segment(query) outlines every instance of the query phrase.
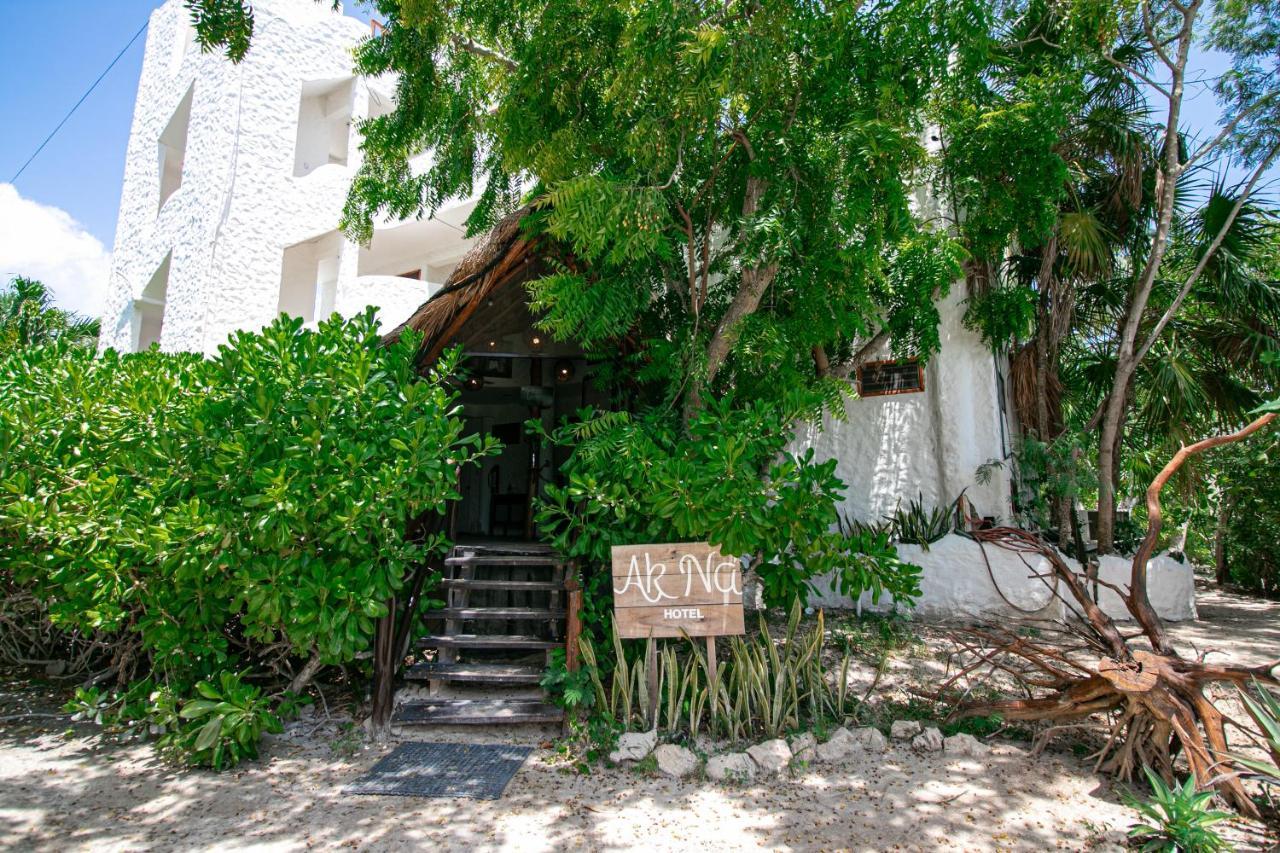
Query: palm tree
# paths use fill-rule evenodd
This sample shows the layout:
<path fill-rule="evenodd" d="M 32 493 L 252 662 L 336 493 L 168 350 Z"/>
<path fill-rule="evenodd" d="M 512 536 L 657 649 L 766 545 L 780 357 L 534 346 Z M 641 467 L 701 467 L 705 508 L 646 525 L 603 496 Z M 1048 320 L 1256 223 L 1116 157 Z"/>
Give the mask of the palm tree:
<path fill-rule="evenodd" d="M 53 303 L 52 293 L 42 282 L 20 276 L 12 279 L 6 289 L 0 291 L 0 353 L 56 341 L 65 341 L 74 346 L 92 347 L 96 345 L 100 327 L 99 322 L 56 307 Z"/>

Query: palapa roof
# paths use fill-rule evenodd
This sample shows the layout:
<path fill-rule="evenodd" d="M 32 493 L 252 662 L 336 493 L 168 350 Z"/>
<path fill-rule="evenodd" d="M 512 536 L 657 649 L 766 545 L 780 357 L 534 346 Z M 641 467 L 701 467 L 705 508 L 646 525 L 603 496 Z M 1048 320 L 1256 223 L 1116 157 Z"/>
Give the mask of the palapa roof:
<path fill-rule="evenodd" d="M 406 320 L 383 338 L 385 344 L 395 343 L 407 328 L 424 334 L 417 362 L 422 366 L 433 362 L 478 309 L 498 290 L 525 277 L 534 255 L 535 241 L 522 235 L 521 224 L 532 208 L 524 206 L 505 217 L 478 243 L 465 255 L 441 288 Z"/>

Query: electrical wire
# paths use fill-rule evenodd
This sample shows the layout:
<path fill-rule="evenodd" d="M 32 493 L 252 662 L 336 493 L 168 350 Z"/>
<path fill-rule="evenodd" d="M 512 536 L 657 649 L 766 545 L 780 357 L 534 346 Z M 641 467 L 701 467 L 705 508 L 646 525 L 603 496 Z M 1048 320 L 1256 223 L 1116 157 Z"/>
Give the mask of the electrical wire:
<path fill-rule="evenodd" d="M 15 183 L 27 168 L 52 140 L 89 96 L 142 34 L 147 29 L 148 23 L 144 23 L 106 68 L 80 98 L 10 180 L 9 183 Z"/>

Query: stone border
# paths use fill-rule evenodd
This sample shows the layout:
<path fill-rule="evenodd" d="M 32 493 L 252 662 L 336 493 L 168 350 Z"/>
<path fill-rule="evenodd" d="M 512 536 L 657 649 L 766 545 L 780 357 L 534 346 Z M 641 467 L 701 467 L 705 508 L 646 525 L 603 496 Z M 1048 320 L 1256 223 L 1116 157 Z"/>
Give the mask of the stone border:
<path fill-rule="evenodd" d="M 918 720 L 899 720 L 892 722 L 889 739 L 875 727 L 837 728 L 826 741 L 820 743 L 813 732 L 800 733 L 789 740 L 774 738 L 753 745 L 742 751 L 719 753 L 708 758 L 705 766 L 697 753 L 685 746 L 666 743 L 659 745 L 657 731 L 623 733 L 620 737 L 617 748 L 610 753 L 609 760 L 614 763 L 639 762 L 653 755 L 658 772 L 671 778 L 681 779 L 693 776 L 704 769 L 707 778 L 720 782 L 744 783 L 760 778 L 775 778 L 793 769 L 814 764 L 834 764 L 856 754 L 883 753 L 889 749 L 891 742 L 899 743 L 921 753 L 945 753 L 958 756 L 977 757 L 989 754 L 991 747 L 973 736 L 961 733 L 946 738 L 936 726 L 924 726 Z"/>

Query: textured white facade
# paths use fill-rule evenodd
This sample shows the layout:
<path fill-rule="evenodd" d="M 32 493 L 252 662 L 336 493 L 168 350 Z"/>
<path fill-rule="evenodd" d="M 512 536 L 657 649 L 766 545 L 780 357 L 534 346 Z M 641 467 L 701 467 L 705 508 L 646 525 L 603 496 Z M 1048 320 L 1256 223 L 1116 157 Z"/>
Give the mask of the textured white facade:
<path fill-rule="evenodd" d="M 348 316 L 374 304 L 384 325 L 398 323 L 426 299 L 468 249 L 458 226 L 470 210 L 467 203 L 442 211 L 436 219 L 380 229 L 368 248 L 349 242 L 336 230 L 352 175 L 360 162 L 358 120 L 391 108 L 390 89 L 353 76 L 351 49 L 370 32 L 364 25 L 311 0 L 259 0 L 254 4 L 256 25 L 252 50 L 240 65 L 198 49 L 184 3 L 170 0 L 152 13 L 129 143 L 101 346 L 132 352 L 156 342 L 165 351 L 213 352 L 234 330 L 261 328 L 284 310 L 312 322 L 336 310 Z"/>
<path fill-rule="evenodd" d="M 998 361 L 977 334 L 964 327 L 963 282 L 958 282 L 939 305 L 941 349 L 925 365 L 923 392 L 864 397 L 847 400 L 844 421 L 828 415 L 821 425 L 807 425 L 799 431 L 794 450 L 813 449 L 819 458 L 837 460 L 836 474 L 849 486 L 842 512 L 852 519 L 878 522 L 899 503 L 921 500 L 927 508 L 951 504 L 963 492 L 977 514 L 1007 523 L 1011 513 L 1008 458 L 1011 450 L 1010 426 L 1002 400 L 1003 359 Z M 992 467 L 986 483 L 979 483 L 978 469 L 993 462 L 1002 463 Z"/>

